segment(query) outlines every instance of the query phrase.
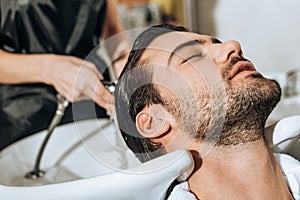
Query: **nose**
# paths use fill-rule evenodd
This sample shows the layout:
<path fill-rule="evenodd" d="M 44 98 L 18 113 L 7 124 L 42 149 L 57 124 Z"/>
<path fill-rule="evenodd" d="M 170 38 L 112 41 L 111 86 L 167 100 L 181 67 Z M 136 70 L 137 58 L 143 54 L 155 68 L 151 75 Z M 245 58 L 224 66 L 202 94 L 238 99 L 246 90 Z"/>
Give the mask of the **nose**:
<path fill-rule="evenodd" d="M 241 46 L 239 42 L 233 40 L 222 43 L 219 43 L 213 44 L 209 47 L 208 52 L 210 56 L 216 64 L 224 64 L 227 62 L 233 57 L 237 56 L 242 57 L 243 55 L 241 48 Z"/>

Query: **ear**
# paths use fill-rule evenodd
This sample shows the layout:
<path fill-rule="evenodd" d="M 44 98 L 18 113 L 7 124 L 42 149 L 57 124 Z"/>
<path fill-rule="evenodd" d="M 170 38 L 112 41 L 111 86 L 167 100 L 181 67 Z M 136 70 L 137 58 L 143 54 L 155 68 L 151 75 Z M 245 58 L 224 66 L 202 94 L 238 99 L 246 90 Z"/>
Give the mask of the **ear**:
<path fill-rule="evenodd" d="M 138 130 L 140 134 L 147 138 L 156 138 L 164 135 L 168 133 L 171 127 L 170 119 L 169 114 L 164 108 L 164 107 L 158 104 L 154 104 L 144 108 L 137 116 L 136 119 L 136 125 Z"/>

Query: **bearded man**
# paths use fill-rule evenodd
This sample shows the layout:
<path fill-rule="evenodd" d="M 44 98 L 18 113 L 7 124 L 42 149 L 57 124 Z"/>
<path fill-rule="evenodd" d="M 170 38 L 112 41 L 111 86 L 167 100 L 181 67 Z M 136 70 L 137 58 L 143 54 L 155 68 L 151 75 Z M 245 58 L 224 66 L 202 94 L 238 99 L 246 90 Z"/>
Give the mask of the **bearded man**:
<path fill-rule="evenodd" d="M 291 185 L 285 180 L 290 175 L 282 170 L 264 137 L 264 129 L 267 118 L 280 99 L 281 95 L 281 90 L 277 82 L 263 77 L 249 60 L 245 59 L 240 44 L 236 41 L 228 41 L 224 43 L 213 37 L 189 32 L 182 27 L 163 25 L 151 27 L 145 31 L 136 39 L 126 65 L 120 77 L 115 93 L 117 118 L 121 132 L 127 144 L 141 161 L 146 161 L 178 149 L 186 149 L 192 152 L 195 163 L 194 171 L 187 181 L 177 186 L 186 192 L 183 196 L 175 192 L 175 188 L 169 199 L 205 199 L 279 199 L 277 200 L 299 198 L 299 185 Z M 284 157 L 284 162 L 299 163 L 291 157 Z"/>

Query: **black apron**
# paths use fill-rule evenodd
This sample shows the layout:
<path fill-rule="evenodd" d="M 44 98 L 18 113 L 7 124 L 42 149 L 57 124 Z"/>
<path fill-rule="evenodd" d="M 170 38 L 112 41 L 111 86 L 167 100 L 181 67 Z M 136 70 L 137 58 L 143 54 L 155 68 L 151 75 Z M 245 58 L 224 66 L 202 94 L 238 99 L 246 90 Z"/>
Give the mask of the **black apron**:
<path fill-rule="evenodd" d="M 106 11 L 106 0 L 0 0 L 0 19 L 1 23 L 0 36 L 0 48 L 8 52 L 30 54 L 41 53 L 50 53 L 76 56 L 84 59 L 89 55 L 90 60 L 96 64 L 99 70 L 107 76 L 106 67 L 100 58 L 93 56 L 90 52 L 95 52 L 95 48 L 98 44 L 104 26 Z M 33 133 L 47 128 L 56 110 L 56 92 L 54 88 L 50 86 L 42 84 L 28 84 L 12 85 L 0 84 L 0 149 L 17 140 Z M 89 101 L 70 104 L 66 111 L 62 123 L 70 122 L 74 120 L 78 120 L 96 117 L 107 117 L 105 110 L 97 106 L 94 102 Z M 85 107 L 94 107 L 88 111 L 85 111 Z M 79 110 L 75 114 L 71 111 L 75 109 Z"/>

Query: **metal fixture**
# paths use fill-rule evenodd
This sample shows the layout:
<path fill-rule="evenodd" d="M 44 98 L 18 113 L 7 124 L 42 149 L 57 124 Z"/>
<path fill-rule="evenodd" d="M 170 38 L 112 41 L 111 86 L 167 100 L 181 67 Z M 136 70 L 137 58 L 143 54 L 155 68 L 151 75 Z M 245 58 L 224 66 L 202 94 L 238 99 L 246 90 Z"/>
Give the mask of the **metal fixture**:
<path fill-rule="evenodd" d="M 30 172 L 25 175 L 25 178 L 34 180 L 45 175 L 45 171 L 40 170 L 40 162 L 42 158 L 45 148 L 52 133 L 55 128 L 60 122 L 64 114 L 64 112 L 69 103 L 63 96 L 58 94 L 57 97 L 57 107 L 56 112 L 48 128 L 46 137 L 45 137 L 41 146 L 38 153 L 35 163 L 33 171 Z"/>

